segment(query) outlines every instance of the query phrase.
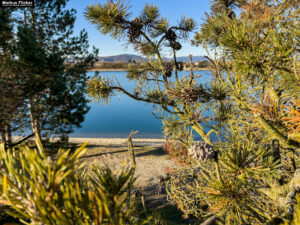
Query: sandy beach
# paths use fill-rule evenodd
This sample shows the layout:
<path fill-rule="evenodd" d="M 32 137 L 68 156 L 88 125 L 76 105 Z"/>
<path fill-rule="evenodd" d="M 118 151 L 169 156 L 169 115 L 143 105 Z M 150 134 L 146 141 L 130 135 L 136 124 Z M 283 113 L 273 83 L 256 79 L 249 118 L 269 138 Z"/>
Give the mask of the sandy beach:
<path fill-rule="evenodd" d="M 70 143 L 74 143 L 79 144 L 87 142 L 90 145 L 103 145 L 107 146 L 111 145 L 116 146 L 127 146 L 127 138 L 95 138 L 77 137 L 70 137 L 69 140 Z M 140 145 L 151 146 L 149 145 L 161 146 L 164 142 L 166 140 L 162 139 L 140 138 L 136 138 L 132 137 L 133 143 Z M 13 141 L 16 142 L 24 138 L 23 136 L 13 136 Z M 58 138 L 51 138 L 50 140 L 51 142 L 55 142 L 59 140 Z M 31 140 L 35 140 L 32 137 Z"/>
<path fill-rule="evenodd" d="M 127 138 L 80 138 L 70 137 L 69 140 L 69 142 L 78 144 L 88 142 L 88 144 L 96 145 L 115 146 L 121 146 L 119 147 L 127 146 Z M 160 146 L 163 144 L 164 140 L 165 139 L 145 139 L 135 138 L 133 137 L 132 139 L 134 144 L 136 144 L 146 146 Z"/>
<path fill-rule="evenodd" d="M 136 181 L 135 186 L 140 187 L 145 197 L 147 207 L 153 207 L 157 208 L 164 207 L 169 204 L 166 200 L 166 194 L 157 195 L 158 181 L 156 178 L 160 176 L 166 176 L 167 173 L 171 173 L 183 167 L 172 159 L 163 149 L 164 139 L 141 139 L 132 137 L 132 140 L 136 158 L 136 163 L 137 165 L 135 173 Z M 75 137 L 69 139 L 70 142 L 78 144 L 88 142 L 86 154 L 83 157 L 88 169 L 93 164 L 104 166 L 104 165 L 108 166 L 115 171 L 119 171 L 123 165 L 130 165 L 131 163 L 130 156 L 128 152 L 128 147 L 127 138 L 73 138 Z"/>
<path fill-rule="evenodd" d="M 172 173 L 183 166 L 177 163 L 162 149 L 165 141 L 164 139 L 148 139 L 134 138 L 134 135 L 132 139 L 135 152 L 137 165 L 135 174 L 137 178 L 136 185 L 142 188 L 149 197 L 150 199 L 155 198 L 155 191 L 159 182 L 155 178 L 159 176 L 163 176 L 167 173 Z M 128 165 L 131 164 L 128 148 L 127 138 L 90 138 L 70 137 L 68 142 L 77 144 L 79 146 L 87 141 L 86 152 L 83 158 L 88 168 L 93 164 L 97 164 L 102 166 L 106 165 L 116 171 L 118 171 L 124 163 Z M 19 136 L 14 136 L 14 141 L 18 141 L 24 137 Z M 55 142 L 59 140 L 53 137 L 50 141 Z M 165 194 L 159 197 L 165 198 Z"/>

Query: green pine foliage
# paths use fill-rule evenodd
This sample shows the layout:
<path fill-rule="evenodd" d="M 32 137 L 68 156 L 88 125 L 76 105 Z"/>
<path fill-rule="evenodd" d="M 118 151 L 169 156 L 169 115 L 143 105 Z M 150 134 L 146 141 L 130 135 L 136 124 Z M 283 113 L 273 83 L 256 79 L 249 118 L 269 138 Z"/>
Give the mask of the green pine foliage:
<path fill-rule="evenodd" d="M 252 129 L 263 129 L 268 139 L 278 139 L 282 145 L 292 148 L 299 148 L 299 143 L 296 139 L 289 136 L 287 128 L 282 118 L 286 116 L 286 111 L 283 109 L 293 104 L 293 98 L 298 98 L 299 91 L 297 86 L 299 85 L 299 54 L 297 50 L 299 43 L 299 8 L 299 4 L 292 1 L 286 1 L 276 4 L 273 1 L 231 1 L 232 5 L 235 2 L 238 7 L 228 9 L 238 11 L 240 15 L 231 17 L 224 13 L 226 9 L 214 11 L 208 16 L 199 33 L 196 34 L 194 42 L 196 45 L 201 44 L 205 47 L 215 49 L 215 56 L 210 56 L 209 58 L 214 66 L 215 72 L 220 80 L 220 84 L 227 88 L 231 95 L 228 99 L 231 103 L 235 105 L 234 110 L 239 112 L 238 116 L 234 116 L 234 119 L 238 119 L 242 113 L 241 123 L 248 126 L 252 123 Z M 223 1 L 215 1 L 214 5 L 221 6 Z M 216 26 L 220 26 L 223 29 L 217 29 Z M 293 124 L 297 127 L 297 122 Z"/>
<path fill-rule="evenodd" d="M 20 219 L 23 224 L 109 224 L 113 225 L 130 224 L 130 218 L 132 210 L 132 205 L 130 201 L 129 189 L 132 188 L 135 178 L 133 177 L 135 169 L 124 166 L 118 173 L 106 167 L 102 167 L 94 165 L 91 170 L 87 173 L 86 166 L 80 158 L 84 155 L 86 143 L 74 152 L 67 150 L 60 149 L 56 155 L 52 156 L 47 156 L 42 145 L 37 135 L 37 148 L 30 148 L 27 146 L 23 146 L 17 149 L 5 149 L 2 143 L 0 153 L 1 172 L 0 175 L 1 193 L 0 197 L 1 205 L 5 205 L 9 207 L 6 211 L 9 215 Z"/>
<path fill-rule="evenodd" d="M 192 215 L 201 218 L 217 215 L 221 224 L 265 224 L 273 219 L 273 217 L 278 217 L 284 212 L 285 208 L 277 207 L 273 200 L 267 193 L 272 190 L 270 183 L 278 181 L 283 172 L 279 169 L 280 165 L 279 161 L 276 161 L 271 151 L 260 143 L 253 134 L 248 136 L 241 136 L 237 133 L 231 141 L 227 143 L 223 143 L 222 146 L 216 147 L 218 152 L 218 157 L 211 161 L 194 160 L 194 165 L 192 169 L 184 169 L 170 179 L 167 184 L 167 190 L 172 202 L 176 203 L 181 210 L 188 215 Z M 243 142 L 239 142 L 242 138 Z"/>
<path fill-rule="evenodd" d="M 215 77 L 214 85 L 221 87 L 225 90 L 224 98 L 221 104 L 215 104 L 213 109 L 223 140 L 218 143 L 214 143 L 214 148 L 218 149 L 219 155 L 217 162 L 213 163 L 197 161 L 199 165 L 198 177 L 190 173 L 182 173 L 179 178 L 170 179 L 168 188 L 171 199 L 185 212 L 199 217 L 204 216 L 217 215 L 221 224 L 280 224 L 285 220 L 287 224 L 297 218 L 295 198 L 298 192 L 299 184 L 298 170 L 299 166 L 299 139 L 297 139 L 298 123 L 298 104 L 299 64 L 297 47 L 299 42 L 299 3 L 291 1 L 284 1 L 277 4 L 272 1 L 229 1 L 215 0 L 212 9 L 212 13 L 207 18 L 200 31 L 195 37 L 194 44 L 201 44 L 208 49 L 214 49 L 214 55 L 207 56 L 211 63 Z M 289 128 L 283 120 L 290 120 Z M 236 11 L 238 15 L 230 13 Z"/>
<path fill-rule="evenodd" d="M 161 108 L 161 115 L 157 116 L 163 120 L 165 133 L 168 138 L 182 142 L 189 149 L 196 144 L 193 140 L 193 131 L 199 134 L 205 143 L 198 145 L 199 149 L 188 150 L 192 156 L 198 156 L 193 167 L 174 174 L 168 181 L 167 188 L 169 197 L 185 214 L 203 218 L 214 216 L 220 224 L 279 224 L 285 221 L 292 221 L 294 201 L 299 183 L 295 182 L 299 161 L 299 94 L 299 1 L 245 0 L 213 0 L 211 10 L 194 39 L 192 44 L 201 45 L 207 49 L 213 80 L 205 87 L 198 83 L 199 77 L 194 74 L 192 64 L 190 74 L 180 79 L 177 72 L 182 70 L 182 62 L 177 61 L 176 52 L 182 47 L 180 43 L 195 27 L 193 20 L 188 18 L 182 18 L 178 25 L 170 25 L 168 20 L 161 17 L 157 7 L 148 4 L 137 18 L 131 18 L 128 7 L 124 1 L 109 1 L 103 5 L 99 4 L 87 7 L 86 16 L 102 33 L 118 39 L 126 40 L 138 51 L 150 60 L 139 65 L 129 65 L 128 78 L 137 84 L 133 92 L 126 90 L 116 81 L 111 83 L 107 82 L 95 89 L 96 80 L 103 82 L 104 78 L 95 78 L 88 82 L 89 92 L 95 98 L 101 100 L 119 91 L 138 101 L 149 102 Z M 173 55 L 173 62 L 163 62 L 162 57 L 167 48 Z M 217 142 L 212 142 L 212 134 L 216 137 Z M 202 161 L 201 158 L 213 160 Z M 168 117 L 163 113 L 168 111 Z"/>
<path fill-rule="evenodd" d="M 0 87 L 1 91 L 0 96 L 0 127 L 1 139 L 7 146 L 11 144 L 11 133 L 16 131 L 22 129 L 28 120 L 26 118 L 26 107 L 24 103 L 25 99 L 23 90 L 22 89 L 22 83 L 20 79 L 24 73 L 21 67 L 21 64 L 17 63 L 14 57 L 14 51 L 15 45 L 14 40 L 12 10 L 5 8 L 1 8 L 0 11 L 0 80 Z"/>
<path fill-rule="evenodd" d="M 74 126 L 79 127 L 84 119 L 84 115 L 89 111 L 88 100 L 85 94 L 87 69 L 93 65 L 97 50 L 90 54 L 87 34 L 83 29 L 78 36 L 73 36 L 73 31 L 76 15 L 75 9 L 66 9 L 67 0 L 53 0 L 49 1 L 37 1 L 34 8 L 23 8 L 12 10 L 2 8 L 0 14 L 1 44 L 0 48 L 1 72 L 0 84 L 2 90 L 7 89 L 0 96 L 4 104 L 1 104 L 1 129 L 2 139 L 8 146 L 12 144 L 9 136 L 15 132 L 21 132 L 24 128 L 32 130 L 32 137 L 35 132 L 41 132 L 44 136 L 57 135 L 64 136 L 73 131 Z"/>
<path fill-rule="evenodd" d="M 161 115 L 156 115 L 166 120 L 165 112 L 175 115 L 185 127 L 195 130 L 204 139 L 211 144 L 210 135 L 214 131 L 213 129 L 207 134 L 203 129 L 205 118 L 198 118 L 199 108 L 203 106 L 212 96 L 208 88 L 201 87 L 196 80 L 197 76 L 192 73 L 183 78 L 179 79 L 178 72 L 183 70 L 183 63 L 177 60 L 176 53 L 182 47 L 180 42 L 187 39 L 190 32 L 194 31 L 196 24 L 193 19 L 185 17 L 181 18 L 177 25 L 171 25 L 167 19 L 161 16 L 158 7 L 148 4 L 144 8 L 139 16 L 135 18 L 131 18 L 129 8 L 124 1 L 109 1 L 104 4 L 97 4 L 88 6 L 85 14 L 87 19 L 92 23 L 103 33 L 117 39 L 124 39 L 139 52 L 149 59 L 147 62 L 129 65 L 127 78 L 132 81 L 136 81 L 136 85 L 133 91 L 127 90 L 120 84 L 116 81 L 111 82 L 104 78 L 100 77 L 92 78 L 88 83 L 88 92 L 92 98 L 100 102 L 104 102 L 117 92 L 121 92 L 136 100 L 151 103 L 157 106 L 161 109 Z M 163 49 L 167 49 L 172 52 L 174 60 L 171 62 L 164 62 L 162 59 L 166 51 Z M 197 100 L 203 97 L 202 102 Z M 176 137 L 180 140 L 180 134 Z"/>

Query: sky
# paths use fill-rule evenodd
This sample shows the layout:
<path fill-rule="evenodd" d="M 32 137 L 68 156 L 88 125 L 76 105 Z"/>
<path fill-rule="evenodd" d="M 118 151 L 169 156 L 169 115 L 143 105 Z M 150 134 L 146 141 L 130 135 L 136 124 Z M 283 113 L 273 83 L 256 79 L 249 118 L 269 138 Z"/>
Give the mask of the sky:
<path fill-rule="evenodd" d="M 99 56 L 107 56 L 123 54 L 133 54 L 140 55 L 132 47 L 127 45 L 125 41 L 120 41 L 113 39 L 108 35 L 104 35 L 92 24 L 84 17 L 84 13 L 88 5 L 99 3 L 104 4 L 107 0 L 70 0 L 67 4 L 67 8 L 74 8 L 77 12 L 77 17 L 74 28 L 74 34 L 78 35 L 81 30 L 84 29 L 88 32 L 90 47 L 94 46 L 99 49 Z M 198 25 L 195 31 L 199 31 L 200 24 L 202 23 L 205 18 L 205 12 L 210 12 L 210 7 L 209 0 L 127 0 L 126 2 L 131 6 L 130 10 L 133 18 L 139 15 L 146 3 L 158 6 L 159 7 L 161 16 L 166 17 L 170 20 L 170 25 L 174 24 L 176 25 L 182 16 L 191 17 L 196 21 Z M 205 50 L 201 47 L 191 46 L 190 42 L 188 41 L 182 44 L 182 49 L 176 53 L 179 56 L 187 56 L 190 54 L 195 55 L 206 55 Z M 194 34 L 190 34 L 190 38 L 193 38 Z"/>

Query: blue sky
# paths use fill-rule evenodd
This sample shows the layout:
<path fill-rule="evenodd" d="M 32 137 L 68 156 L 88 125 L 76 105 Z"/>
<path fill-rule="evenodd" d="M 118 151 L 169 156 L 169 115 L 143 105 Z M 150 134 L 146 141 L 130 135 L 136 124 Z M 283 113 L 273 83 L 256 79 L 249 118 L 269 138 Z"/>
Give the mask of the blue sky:
<path fill-rule="evenodd" d="M 74 28 L 75 34 L 79 34 L 80 30 L 85 29 L 88 33 L 90 44 L 92 46 L 96 46 L 99 50 L 99 56 L 106 56 L 122 54 L 138 54 L 132 47 L 128 47 L 125 41 L 118 41 L 102 34 L 97 30 L 95 26 L 89 23 L 84 16 L 84 12 L 87 6 L 91 4 L 99 3 L 103 4 L 107 0 L 69 0 L 66 7 L 76 9 L 77 13 L 77 17 Z M 170 20 L 170 24 L 177 24 L 177 21 L 183 16 L 191 17 L 198 23 L 197 30 L 199 30 L 199 26 L 205 17 L 205 12 L 209 12 L 210 5 L 208 0 L 132 0 L 126 1 L 131 6 L 130 10 L 133 17 L 138 16 L 140 12 L 144 7 L 146 3 L 148 3 L 159 6 L 161 16 L 166 17 Z M 200 47 L 191 46 L 189 42 L 183 43 L 182 49 L 178 52 L 178 56 L 186 56 L 190 54 L 195 55 L 205 55 L 205 51 Z M 192 38 L 193 34 L 189 37 Z"/>

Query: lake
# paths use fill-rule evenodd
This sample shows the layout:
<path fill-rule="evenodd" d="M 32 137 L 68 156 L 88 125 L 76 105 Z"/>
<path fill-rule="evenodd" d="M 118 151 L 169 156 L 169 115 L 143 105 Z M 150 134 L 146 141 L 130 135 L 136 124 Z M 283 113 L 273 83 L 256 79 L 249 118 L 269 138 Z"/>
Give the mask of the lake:
<path fill-rule="evenodd" d="M 72 137 L 84 137 L 107 138 L 126 138 L 132 130 L 139 130 L 139 133 L 134 137 L 141 138 L 161 138 L 163 137 L 161 120 L 157 119 L 151 114 L 154 109 L 152 104 L 148 103 L 138 102 L 123 94 L 119 94 L 112 97 L 109 105 L 105 105 L 97 103 L 91 102 L 89 104 L 91 108 L 89 112 L 85 116 L 85 120 L 82 124 L 82 128 L 75 128 L 73 133 L 69 135 Z M 108 71 L 100 72 L 100 75 L 117 78 L 121 85 L 128 90 L 132 90 L 135 83 L 127 79 L 126 76 L 127 72 L 123 71 Z M 209 71 L 196 71 L 196 75 L 202 74 L 202 78 L 196 78 L 202 83 L 206 83 L 211 79 Z M 180 72 L 179 77 L 182 77 L 189 74 L 189 70 Z M 89 72 L 88 75 L 91 76 L 96 72 Z"/>

